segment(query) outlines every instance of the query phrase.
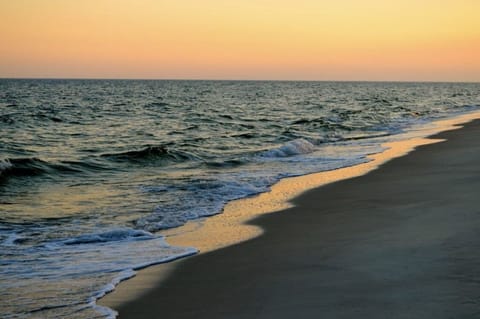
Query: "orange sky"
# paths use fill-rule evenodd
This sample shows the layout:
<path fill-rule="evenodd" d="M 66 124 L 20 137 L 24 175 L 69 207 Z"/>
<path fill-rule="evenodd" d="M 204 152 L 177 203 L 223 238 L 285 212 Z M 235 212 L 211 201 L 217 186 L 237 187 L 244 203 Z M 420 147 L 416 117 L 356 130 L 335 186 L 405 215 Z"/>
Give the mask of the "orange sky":
<path fill-rule="evenodd" d="M 480 0 L 207 0 L 0 0 L 0 77 L 131 78 L 253 79 L 320 80 L 391 80 L 480 81 Z"/>

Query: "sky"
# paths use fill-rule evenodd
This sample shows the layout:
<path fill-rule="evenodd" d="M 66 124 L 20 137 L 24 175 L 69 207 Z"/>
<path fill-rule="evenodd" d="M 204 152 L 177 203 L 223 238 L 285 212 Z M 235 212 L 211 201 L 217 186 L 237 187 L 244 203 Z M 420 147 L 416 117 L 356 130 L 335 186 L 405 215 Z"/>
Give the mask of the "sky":
<path fill-rule="evenodd" d="M 131 78 L 156 79 L 311 80 L 422 81 L 480 81 L 480 0 L 202 0 L 0 0 L 0 77 L 55 78 Z"/>

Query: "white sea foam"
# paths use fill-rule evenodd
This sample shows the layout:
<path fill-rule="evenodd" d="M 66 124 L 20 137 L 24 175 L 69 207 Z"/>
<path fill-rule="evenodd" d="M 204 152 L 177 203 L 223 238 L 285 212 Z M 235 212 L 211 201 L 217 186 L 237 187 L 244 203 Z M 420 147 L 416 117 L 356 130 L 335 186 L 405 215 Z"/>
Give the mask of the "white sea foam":
<path fill-rule="evenodd" d="M 185 195 L 181 203 L 176 202 L 174 205 L 168 204 L 158 205 L 152 213 L 136 220 L 135 225 L 138 227 L 150 232 L 154 232 L 159 230 L 181 226 L 190 220 L 213 215 L 221 213 L 225 204 L 229 201 L 254 195 L 268 190 L 275 180 L 271 178 L 253 179 L 249 182 L 239 182 L 231 179 L 231 177 L 225 177 L 225 180 L 203 180 L 193 181 L 188 185 L 181 187 Z M 173 192 L 179 191 L 173 188 L 169 189 Z"/>
<path fill-rule="evenodd" d="M 116 318 L 118 314 L 116 311 L 107 307 L 97 305 L 96 302 L 107 294 L 115 290 L 116 286 L 121 282 L 128 279 L 132 278 L 136 275 L 136 271 L 154 265 L 168 262 L 184 257 L 194 254 L 198 252 L 198 250 L 194 248 L 191 248 L 183 253 L 169 256 L 164 256 L 154 261 L 142 263 L 137 264 L 130 269 L 123 270 L 107 284 L 97 292 L 95 296 L 91 297 L 88 304 L 98 311 L 106 315 L 107 318 Z"/>
<path fill-rule="evenodd" d="M 128 228 L 120 228 L 118 229 L 110 230 L 105 232 L 88 234 L 64 240 L 62 243 L 66 245 L 87 244 L 107 242 L 113 241 L 130 240 L 143 240 L 150 239 L 154 238 L 154 235 L 148 232 L 143 230 L 139 230 Z"/>
<path fill-rule="evenodd" d="M 15 175 L 4 184 L 6 191 L 1 193 L 2 217 L 0 224 L 0 286 L 3 291 L 0 312 L 5 317 L 29 317 L 28 311 L 36 311 L 35 317 L 76 318 L 116 317 L 114 311 L 95 305 L 96 298 L 113 289 L 118 282 L 132 275 L 135 269 L 193 253 L 196 249 L 170 247 L 158 236 L 148 232 L 182 225 L 188 220 L 220 213 L 228 201 L 264 192 L 280 178 L 339 168 L 365 162 L 365 155 L 377 151 L 380 140 L 368 142 L 367 137 L 396 134 L 418 121 L 429 121 L 470 107 L 479 109 L 478 86 L 468 84 L 415 84 L 281 83 L 157 82 L 90 82 L 64 81 L 56 82 L 0 80 L 0 85 L 20 108 L 0 120 L 6 128 L 0 138 L 5 159 L 0 161 L 0 177 Z M 175 112 L 165 112 L 140 106 L 156 102 L 175 106 Z M 48 97 L 41 106 L 32 102 Z M 158 102 L 157 96 L 165 98 L 165 102 Z"/>
<path fill-rule="evenodd" d="M 0 174 L 1 176 L 2 172 L 6 170 L 11 168 L 13 166 L 9 160 L 7 159 L 0 159 Z"/>
<path fill-rule="evenodd" d="M 269 158 L 279 158 L 293 156 L 302 154 L 306 154 L 314 152 L 316 150 L 316 146 L 304 139 L 296 139 L 285 144 L 277 148 L 266 151 L 260 154 L 262 157 Z"/>
<path fill-rule="evenodd" d="M 17 245 L 13 247 L 3 245 L 5 256 L 11 256 L 3 260 L 0 269 L 0 285 L 5 293 L 3 301 L 14 306 L 20 301 L 24 312 L 29 312 L 42 317 L 54 317 L 87 318 L 95 317 L 100 313 L 109 318 L 115 318 L 116 312 L 107 308 L 96 305 L 96 300 L 115 289 L 118 283 L 135 275 L 135 271 L 152 265 L 166 262 L 197 253 L 197 249 L 188 247 L 172 247 L 165 242 L 163 237 L 154 235 L 145 231 L 126 228 L 101 231 L 58 241 L 53 241 L 48 245 L 29 246 L 25 247 Z M 11 293 L 19 289 L 26 289 L 27 294 L 41 295 L 43 291 L 57 291 L 56 298 L 46 300 L 26 299 L 15 300 Z M 16 235 L 11 235 L 8 240 L 13 242 Z M 14 251 L 18 257 L 12 256 Z"/>
<path fill-rule="evenodd" d="M 24 238 L 15 232 L 4 233 L 5 238 L 2 242 L 2 245 L 7 246 L 14 246 L 18 240 Z"/>

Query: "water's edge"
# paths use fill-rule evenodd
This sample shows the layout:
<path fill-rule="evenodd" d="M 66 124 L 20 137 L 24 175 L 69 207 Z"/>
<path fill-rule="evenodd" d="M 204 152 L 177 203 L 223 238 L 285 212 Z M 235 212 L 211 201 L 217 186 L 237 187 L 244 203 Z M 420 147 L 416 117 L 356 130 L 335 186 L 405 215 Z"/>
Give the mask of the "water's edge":
<path fill-rule="evenodd" d="M 250 197 L 234 200 L 227 203 L 221 213 L 207 218 L 189 221 L 185 225 L 160 232 L 171 246 L 196 247 L 199 255 L 215 250 L 231 246 L 260 236 L 264 232 L 261 228 L 246 224 L 250 220 L 262 215 L 281 211 L 292 206 L 291 201 L 303 193 L 321 186 L 342 180 L 364 175 L 378 168 L 385 163 L 395 158 L 407 155 L 419 146 L 440 142 L 444 140 L 429 138 L 433 135 L 449 130 L 460 129 L 464 124 L 480 118 L 480 110 L 455 116 L 451 118 L 434 121 L 421 129 L 405 133 L 399 134 L 397 140 L 381 145 L 386 148 L 381 152 L 369 155 L 368 162 L 342 168 L 280 179 L 277 183 L 271 186 L 271 190 Z M 142 296 L 147 291 L 159 285 L 163 279 L 167 278 L 177 263 L 197 254 L 192 253 L 185 256 L 178 257 L 155 265 L 149 265 L 114 283 L 111 290 L 104 295 L 97 298 L 95 308 L 106 314 L 111 318 L 115 318 L 118 314 L 114 309 Z"/>

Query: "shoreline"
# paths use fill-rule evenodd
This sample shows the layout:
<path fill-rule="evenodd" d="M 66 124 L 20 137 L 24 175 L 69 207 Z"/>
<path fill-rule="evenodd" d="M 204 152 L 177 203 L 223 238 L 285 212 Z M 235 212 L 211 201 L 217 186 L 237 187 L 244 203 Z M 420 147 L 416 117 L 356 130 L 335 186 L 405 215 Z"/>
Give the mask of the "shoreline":
<path fill-rule="evenodd" d="M 351 179 L 371 173 L 391 160 L 408 154 L 420 146 L 445 141 L 441 139 L 432 139 L 427 136 L 462 128 L 458 126 L 480 118 L 480 112 L 475 112 L 461 115 L 451 119 L 434 122 L 434 127 L 419 132 L 403 134 L 408 136 L 404 139 L 386 144 L 388 149 L 380 153 L 370 155 L 370 162 L 335 170 L 282 179 L 272 187 L 271 191 L 251 197 L 230 202 L 226 205 L 223 213 L 198 221 L 193 221 L 177 229 L 173 229 L 162 232 L 166 237 L 167 242 L 173 246 L 194 246 L 199 249 L 200 253 L 192 257 L 150 267 L 139 271 L 137 276 L 122 283 L 112 292 L 98 302 L 99 305 L 122 310 L 133 302 L 137 301 L 158 287 L 164 281 L 170 278 L 171 273 L 175 271 L 177 267 L 187 261 L 214 251 L 224 251 L 222 248 L 235 246 L 260 236 L 264 233 L 264 229 L 251 221 L 274 212 L 281 212 L 294 208 L 293 202 L 300 196 L 325 185 Z M 412 135 L 425 136 L 413 138 Z M 120 316 L 124 318 L 121 311 Z"/>

